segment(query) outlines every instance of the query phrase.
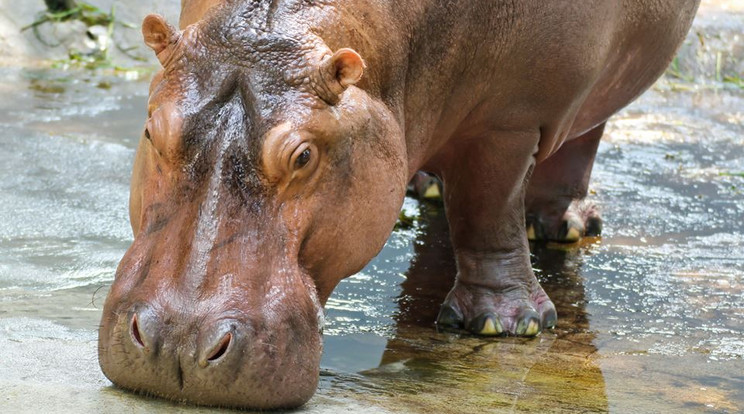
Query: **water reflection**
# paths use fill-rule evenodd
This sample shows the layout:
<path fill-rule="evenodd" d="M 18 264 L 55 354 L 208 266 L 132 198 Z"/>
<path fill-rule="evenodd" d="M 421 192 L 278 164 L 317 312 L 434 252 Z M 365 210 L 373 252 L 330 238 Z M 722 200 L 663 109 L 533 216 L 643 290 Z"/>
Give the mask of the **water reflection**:
<path fill-rule="evenodd" d="M 398 307 L 394 314 L 395 326 L 388 339 L 379 367 L 362 372 L 362 377 L 356 378 L 359 388 L 387 390 L 390 396 L 376 394 L 375 402 L 396 411 L 468 413 L 502 409 L 531 410 L 556 409 L 607 411 L 608 405 L 603 375 L 596 362 L 597 350 L 593 344 L 595 335 L 589 328 L 583 282 L 579 271 L 587 248 L 562 250 L 544 246 L 534 246 L 534 264 L 542 284 L 553 300 L 559 312 L 559 327 L 535 339 L 513 338 L 480 338 L 436 331 L 434 324 L 439 307 L 451 286 L 456 271 L 443 212 L 437 206 L 425 205 L 421 208 L 421 230 L 414 243 L 415 256 L 402 284 L 402 290 L 396 299 Z"/>

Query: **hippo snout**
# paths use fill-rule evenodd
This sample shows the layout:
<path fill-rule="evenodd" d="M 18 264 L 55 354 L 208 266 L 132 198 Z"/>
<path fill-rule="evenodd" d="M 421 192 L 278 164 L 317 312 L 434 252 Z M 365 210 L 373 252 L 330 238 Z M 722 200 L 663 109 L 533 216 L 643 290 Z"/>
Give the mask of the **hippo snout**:
<path fill-rule="evenodd" d="M 101 324 L 102 334 L 99 338 L 99 359 L 104 374 L 117 386 L 140 393 L 199 404 L 257 409 L 269 409 L 295 407 L 303 404 L 312 396 L 317 386 L 321 345 L 321 338 L 317 326 L 314 334 L 292 331 L 292 327 L 307 326 L 308 322 L 302 313 L 281 315 L 278 325 L 267 319 L 277 315 L 247 315 L 234 311 L 203 313 L 174 309 L 154 304 L 138 303 L 130 306 L 122 306 Z"/>
<path fill-rule="evenodd" d="M 134 310 L 122 318 L 121 324 L 127 323 L 129 335 L 123 334 L 123 339 L 131 341 L 131 352 L 141 353 L 143 358 L 174 357 L 180 362 L 194 360 L 199 368 L 205 368 L 227 358 L 228 351 L 239 349 L 245 351 L 250 344 L 247 333 L 252 330 L 249 326 L 236 320 L 228 319 L 211 322 L 205 322 L 200 326 L 193 326 L 195 340 L 191 341 L 187 336 L 178 334 L 169 329 L 172 323 L 169 317 L 160 319 L 150 308 L 140 306 L 140 310 Z M 179 364 L 178 369 L 183 373 L 183 365 Z M 196 369 L 194 375 L 199 375 Z"/>
<path fill-rule="evenodd" d="M 122 312 L 115 324 L 111 334 L 112 341 L 105 351 L 108 357 L 101 361 L 104 371 L 116 384 L 129 389 L 152 392 L 178 400 L 179 395 L 190 392 L 198 386 L 201 392 L 215 393 L 226 379 L 238 376 L 243 365 L 241 359 L 250 356 L 253 352 L 252 328 L 250 324 L 233 319 L 211 320 L 205 317 L 198 320 L 184 321 L 188 318 L 155 311 L 151 306 L 137 305 L 127 312 Z"/>

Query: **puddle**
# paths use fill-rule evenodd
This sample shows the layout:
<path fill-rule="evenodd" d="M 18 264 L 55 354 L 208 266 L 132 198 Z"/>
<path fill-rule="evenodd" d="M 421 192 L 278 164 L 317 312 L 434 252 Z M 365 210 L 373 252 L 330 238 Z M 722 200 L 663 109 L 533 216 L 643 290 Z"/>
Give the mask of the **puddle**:
<path fill-rule="evenodd" d="M 394 232 L 382 253 L 360 273 L 342 282 L 328 303 L 321 380 L 317 395 L 300 412 L 433 412 L 464 413 L 501 411 L 632 412 L 742 412 L 744 403 L 744 177 L 736 174 L 744 172 L 744 89 L 702 80 L 680 89 L 678 79 L 669 76 L 609 123 L 593 175 L 591 198 L 601 206 L 606 222 L 603 237 L 577 246 L 533 246 L 533 266 L 559 311 L 559 327 L 534 339 L 483 339 L 436 332 L 433 322 L 455 272 L 441 209 L 407 199 L 405 208 L 419 217 L 413 228 Z M 96 342 L 101 309 L 118 261 L 131 241 L 127 209 L 129 173 L 145 106 L 147 82 L 53 70 L 0 67 L 0 93 L 9 99 L 0 100 L 0 277 L 0 404 L 5 412 L 41 411 L 78 412 L 214 412 L 136 396 L 114 389 L 98 369 Z M 703 4 L 711 11 L 696 23 L 696 30 L 733 31 L 744 26 L 742 14 L 717 15 L 715 4 L 734 5 L 726 1 Z M 742 50 L 740 39 L 725 47 L 733 53 Z M 704 58 L 696 74 L 708 72 Z"/>

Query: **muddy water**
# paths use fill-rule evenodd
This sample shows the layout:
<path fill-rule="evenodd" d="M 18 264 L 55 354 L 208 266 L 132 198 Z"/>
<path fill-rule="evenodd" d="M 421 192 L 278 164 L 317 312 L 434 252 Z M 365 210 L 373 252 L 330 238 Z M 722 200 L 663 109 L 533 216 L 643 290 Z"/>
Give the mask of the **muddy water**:
<path fill-rule="evenodd" d="M 602 207 L 606 223 L 602 238 L 568 246 L 533 246 L 533 267 L 559 310 L 559 327 L 534 339 L 486 339 L 436 332 L 433 321 L 453 278 L 454 267 L 441 208 L 407 199 L 405 208 L 419 217 L 412 229 L 395 231 L 381 254 L 360 273 L 342 282 L 328 304 L 321 382 L 317 395 L 299 412 L 447 412 L 456 413 L 530 411 L 601 412 L 744 412 L 744 176 L 744 130 L 744 89 L 716 80 L 715 67 L 736 71 L 741 61 L 741 38 L 725 37 L 726 30 L 742 33 L 743 14 L 723 14 L 711 5 L 695 28 L 710 40 L 701 47 L 692 35 L 681 68 L 692 80 L 667 77 L 610 123 L 593 176 L 591 199 Z M 99 74 L 0 67 L 0 238 L 0 412 L 212 412 L 132 395 L 113 388 L 97 368 L 96 331 L 102 305 L 118 261 L 131 240 L 127 215 L 128 179 L 135 143 L 144 115 L 147 83 Z M 706 48 L 717 47 L 711 31 L 722 28 L 724 35 L 712 58 Z"/>

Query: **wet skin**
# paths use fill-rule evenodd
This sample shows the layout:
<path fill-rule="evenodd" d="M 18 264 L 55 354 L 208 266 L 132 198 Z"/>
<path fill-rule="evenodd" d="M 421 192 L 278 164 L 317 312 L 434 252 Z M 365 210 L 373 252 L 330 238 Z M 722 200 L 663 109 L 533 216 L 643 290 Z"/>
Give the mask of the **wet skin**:
<path fill-rule="evenodd" d="M 184 0 L 179 31 L 154 14 L 143 21 L 143 35 L 164 67 L 152 80 L 146 125 L 135 159 L 129 211 L 135 240 L 121 262 L 104 310 L 99 338 L 99 359 L 104 373 L 118 386 L 173 399 L 213 405 L 255 408 L 297 407 L 309 399 L 316 388 L 322 343 L 323 305 L 339 281 L 361 269 L 382 247 L 395 222 L 410 178 L 420 169 L 440 176 L 457 267 L 456 279 L 439 312 L 438 325 L 485 335 L 534 335 L 556 324 L 556 309 L 533 274 L 528 251 L 525 204 L 534 230 L 564 238 L 587 232 L 599 216 L 580 206 L 605 120 L 637 96 L 662 73 L 688 29 L 698 2 L 657 2 L 652 9 L 639 2 L 605 2 L 586 8 L 574 2 L 461 2 L 406 1 L 380 5 L 333 2 L 256 2 Z"/>

